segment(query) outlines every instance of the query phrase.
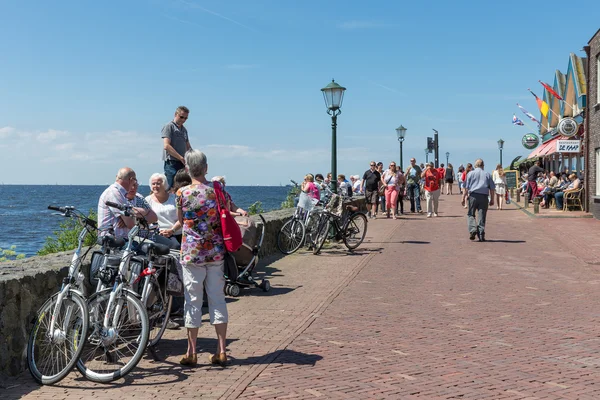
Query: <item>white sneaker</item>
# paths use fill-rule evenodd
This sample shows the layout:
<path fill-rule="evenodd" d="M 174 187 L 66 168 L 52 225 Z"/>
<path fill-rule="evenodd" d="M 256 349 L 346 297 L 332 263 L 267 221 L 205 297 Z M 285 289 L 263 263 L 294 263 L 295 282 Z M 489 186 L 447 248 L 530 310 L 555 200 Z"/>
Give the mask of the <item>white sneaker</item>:
<path fill-rule="evenodd" d="M 438 217 L 438 214 L 436 213 L 433 214 L 434 217 Z"/>
<path fill-rule="evenodd" d="M 427 218 L 431 218 L 432 216 L 431 212 L 430 214 L 429 212 L 427 215 Z"/>

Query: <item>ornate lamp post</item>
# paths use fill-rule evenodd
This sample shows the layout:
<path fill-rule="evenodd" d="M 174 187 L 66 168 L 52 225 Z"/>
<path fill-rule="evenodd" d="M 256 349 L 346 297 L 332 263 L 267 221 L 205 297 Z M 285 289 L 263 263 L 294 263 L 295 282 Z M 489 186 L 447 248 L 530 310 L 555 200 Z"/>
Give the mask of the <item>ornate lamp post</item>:
<path fill-rule="evenodd" d="M 403 141 L 404 141 L 407 129 L 401 125 L 399 126 L 401 127 L 396 128 L 397 137 L 400 144 L 400 162 L 399 166 L 403 171 Z"/>
<path fill-rule="evenodd" d="M 503 139 L 499 139 L 497 143 L 498 143 L 498 146 L 500 154 L 500 163 L 502 166 L 502 156 L 504 141 Z"/>
<path fill-rule="evenodd" d="M 330 183 L 332 193 L 337 193 L 337 159 L 336 140 L 337 116 L 341 113 L 341 109 L 345 88 L 337 84 L 332 78 L 332 82 L 320 90 L 322 91 L 327 109 L 327 113 L 332 116 L 332 152 L 331 167 L 332 179 Z"/>
<path fill-rule="evenodd" d="M 448 152 L 446 152 L 446 157 L 447 163 L 446 161 L 446 166 L 448 166 L 449 161 L 449 157 L 450 153 Z"/>

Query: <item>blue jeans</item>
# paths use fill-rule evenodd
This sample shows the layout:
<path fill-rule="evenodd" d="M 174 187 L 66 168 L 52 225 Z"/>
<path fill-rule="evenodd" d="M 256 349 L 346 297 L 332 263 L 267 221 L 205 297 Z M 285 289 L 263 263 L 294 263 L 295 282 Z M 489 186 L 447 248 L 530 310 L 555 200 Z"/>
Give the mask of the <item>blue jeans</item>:
<path fill-rule="evenodd" d="M 174 177 L 179 170 L 184 168 L 184 164 L 177 160 L 168 160 L 164 162 L 164 172 L 167 179 L 167 182 L 170 189 L 173 185 L 173 181 Z"/>
<path fill-rule="evenodd" d="M 407 194 L 409 197 L 411 209 L 411 212 L 420 211 L 421 211 L 420 196 L 420 188 L 418 184 L 413 183 L 409 183 L 407 186 Z"/>
<path fill-rule="evenodd" d="M 556 207 L 558 210 L 562 210 L 564 201 L 563 202 L 564 192 L 558 192 L 554 195 L 555 199 Z"/>

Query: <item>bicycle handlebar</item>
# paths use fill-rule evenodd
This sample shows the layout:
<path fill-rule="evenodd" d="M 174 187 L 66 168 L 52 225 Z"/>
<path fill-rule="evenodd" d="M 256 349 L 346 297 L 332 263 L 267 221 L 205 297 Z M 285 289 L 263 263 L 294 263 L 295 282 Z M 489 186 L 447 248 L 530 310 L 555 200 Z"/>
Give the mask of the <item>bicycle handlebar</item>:
<path fill-rule="evenodd" d="M 71 206 L 60 207 L 51 205 L 50 206 L 49 204 L 48 209 L 64 213 L 67 211 L 74 210 L 75 208 Z"/>
<path fill-rule="evenodd" d="M 97 227 L 96 221 L 93 220 L 87 217 L 73 206 L 66 206 L 62 207 L 50 205 L 48 207 L 49 210 L 58 211 L 66 217 L 75 217 L 79 219 L 84 223 L 90 227 L 96 229 Z"/>
<path fill-rule="evenodd" d="M 106 201 L 105 204 L 110 207 L 116 208 L 122 211 L 124 211 L 128 208 L 130 207 L 113 202 L 109 201 Z"/>

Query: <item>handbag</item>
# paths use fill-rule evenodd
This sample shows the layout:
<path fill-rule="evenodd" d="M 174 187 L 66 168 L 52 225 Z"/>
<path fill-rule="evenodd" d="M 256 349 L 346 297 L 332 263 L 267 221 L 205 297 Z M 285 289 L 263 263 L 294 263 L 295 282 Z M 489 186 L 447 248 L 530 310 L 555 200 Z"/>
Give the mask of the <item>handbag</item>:
<path fill-rule="evenodd" d="M 381 185 L 378 190 L 378 194 L 381 196 L 384 196 L 385 194 L 385 190 L 390 181 L 391 181 L 392 177 L 390 177 L 387 181 L 385 185 Z"/>
<path fill-rule="evenodd" d="M 182 274 L 182 267 L 177 257 L 171 257 L 170 266 L 167 270 L 167 289 L 166 287 L 167 294 L 180 297 L 184 295 L 184 288 Z"/>
<path fill-rule="evenodd" d="M 231 214 L 227 206 L 227 202 L 220 183 L 218 182 L 213 182 L 213 186 L 215 191 L 217 206 L 221 221 L 221 226 L 224 244 L 227 251 L 234 252 L 240 248 L 243 242 L 240 228 L 235 219 Z"/>

